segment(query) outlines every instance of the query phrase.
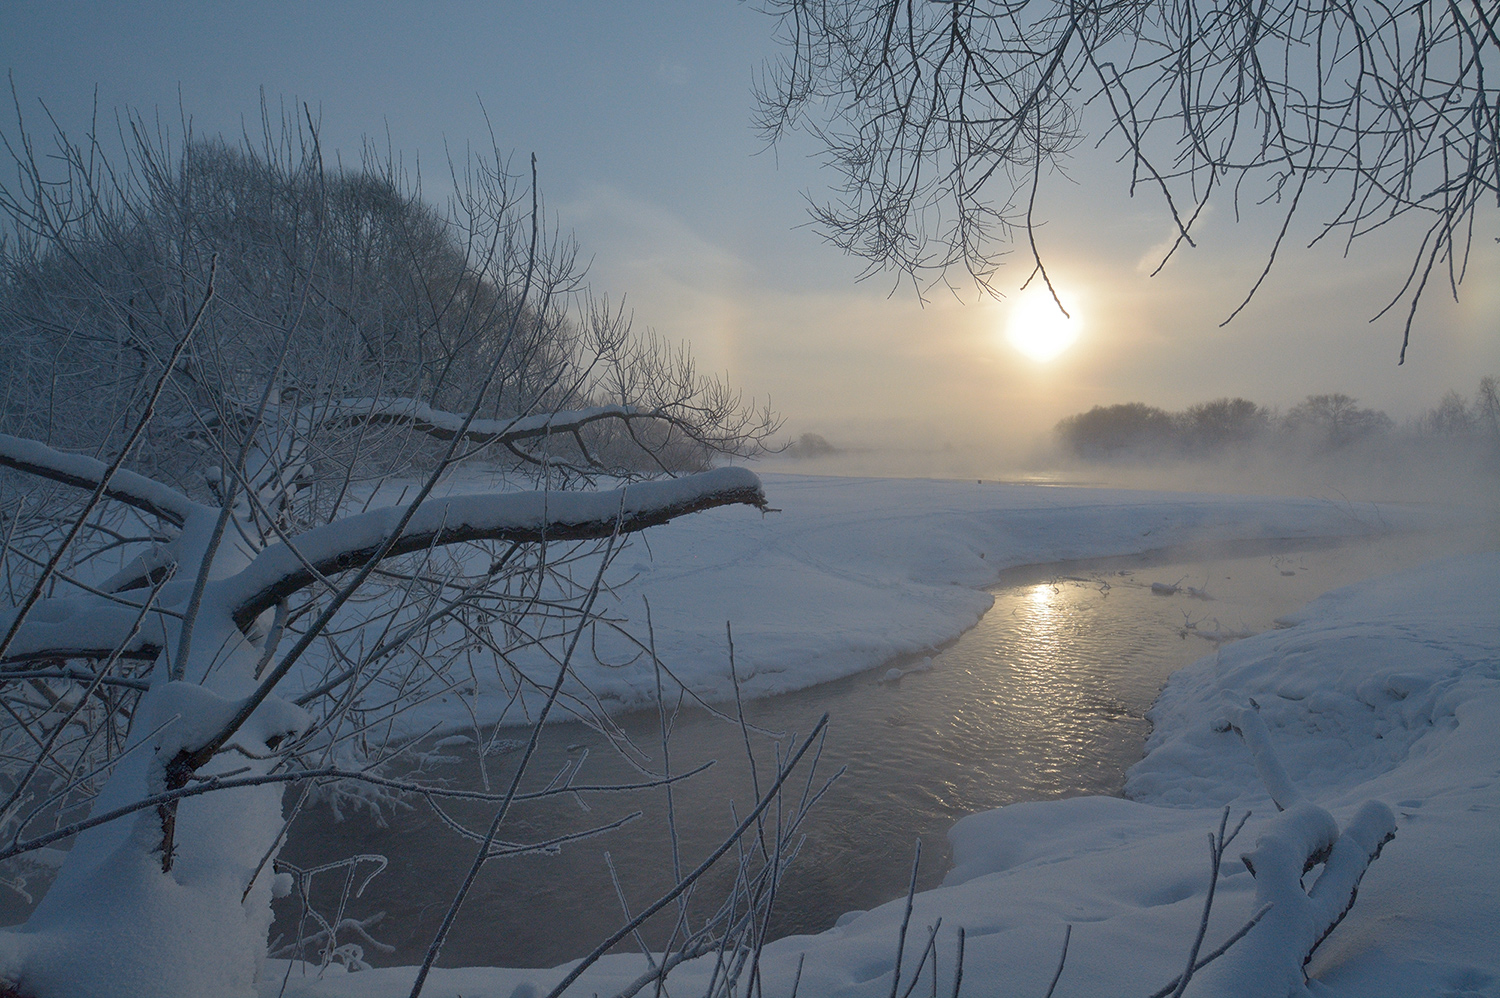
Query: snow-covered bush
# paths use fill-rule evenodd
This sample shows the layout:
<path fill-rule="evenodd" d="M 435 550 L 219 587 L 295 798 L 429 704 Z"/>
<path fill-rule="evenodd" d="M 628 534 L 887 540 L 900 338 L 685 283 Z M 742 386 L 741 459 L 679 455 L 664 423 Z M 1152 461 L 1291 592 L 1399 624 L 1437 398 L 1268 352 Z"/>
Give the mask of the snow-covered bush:
<path fill-rule="evenodd" d="M 286 830 L 283 791 L 342 783 L 431 799 L 445 790 L 390 777 L 380 766 L 414 744 L 402 717 L 427 698 L 465 696 L 479 667 L 492 671 L 538 728 L 554 710 L 593 716 L 588 690 L 571 677 L 573 649 L 601 620 L 594 603 L 624 535 L 695 511 L 731 504 L 765 505 L 758 479 L 740 468 L 709 469 L 711 455 L 749 453 L 775 426 L 722 384 L 697 378 L 688 355 L 632 335 L 622 312 L 587 297 L 570 243 L 547 227 L 532 172 L 514 177 L 500 156 L 457 164 L 447 209 L 434 210 L 391 162 L 370 158 L 356 171 L 325 171 L 312 121 L 270 128 L 257 148 L 190 137 L 176 149 L 138 117 L 126 116 L 120 154 L 58 135 L 50 157 L 24 139 L 13 150 L 16 179 L 0 187 L 10 239 L 0 244 L 0 333 L 7 390 L 0 416 L 0 557 L 9 601 L 0 621 L 0 864 L 72 843 L 50 888 L 24 925 L 0 933 L 0 985 L 32 998 L 69 995 L 250 996 L 266 949 L 272 894 L 289 888 L 273 861 Z M 493 856 L 547 845 L 499 839 L 514 806 L 577 788 L 523 784 L 536 735 L 509 767 L 469 877 Z M 501 491 L 451 495 L 455 467 L 482 459 Z M 683 945 L 717 944 L 734 920 L 721 920 Z M 364 953 L 333 945 L 330 954 L 353 966 Z M 640 479 L 684 468 L 698 473 L 653 482 Z"/>

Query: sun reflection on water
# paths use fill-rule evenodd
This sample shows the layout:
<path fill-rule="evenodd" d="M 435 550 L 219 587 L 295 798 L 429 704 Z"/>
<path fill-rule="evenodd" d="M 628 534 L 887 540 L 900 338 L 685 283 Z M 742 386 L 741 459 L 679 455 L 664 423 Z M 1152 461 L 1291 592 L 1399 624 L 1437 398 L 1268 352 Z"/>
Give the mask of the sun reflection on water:
<path fill-rule="evenodd" d="M 1126 768 L 1139 758 L 1150 727 L 1144 715 L 1171 671 L 1214 649 L 1203 634 L 1184 629 L 1184 614 L 1210 614 L 1238 630 L 1259 630 L 1320 592 L 1392 566 L 1388 548 L 1371 543 L 1368 563 L 1335 550 L 1300 554 L 1294 577 L 1270 554 L 1191 563 L 1070 570 L 1081 574 L 994 590 L 995 604 L 976 627 L 925 665 L 889 682 L 887 667 L 792 694 L 743 704 L 747 722 L 758 732 L 805 732 L 827 710 L 832 716 L 824 765 L 848 769 L 810 816 L 797 874 L 782 884 L 771 935 L 822 930 L 845 911 L 873 907 L 907 890 L 913 838 L 924 842 L 920 890 L 936 885 L 946 870 L 949 827 L 961 815 L 1018 801 L 1121 792 Z M 472 896 L 475 930 L 456 932 L 443 953 L 463 962 L 575 959 L 619 924 L 617 910 L 596 901 L 614 894 L 613 874 L 595 850 L 569 849 L 559 856 L 495 868 Z M 686 710 L 673 729 L 673 759 L 719 760 L 718 766 L 675 791 L 676 823 L 669 829 L 663 800 L 616 794 L 599 804 L 613 816 L 635 808 L 645 811 L 628 836 L 609 841 L 628 896 L 654 896 L 672 885 L 670 864 L 660 863 L 663 837 L 679 833 L 684 851 L 704 855 L 733 823 L 725 804 L 756 797 L 738 725 Z M 308 866 L 356 852 L 380 852 L 400 858 L 365 897 L 372 910 L 388 911 L 381 935 L 399 950 L 381 959 L 396 963 L 420 962 L 440 914 L 423 905 L 421 886 L 473 857 L 470 845 L 421 809 L 393 814 L 388 830 L 333 819 L 309 808 L 301 821 L 322 823 L 288 842 L 286 858 Z M 638 780 L 638 772 L 608 750 L 604 734 L 576 724 L 549 730 L 535 762 L 540 772 L 560 767 L 579 743 L 599 747 L 589 765 L 598 782 Z M 652 711 L 618 719 L 635 744 L 650 745 L 659 735 L 660 716 Z M 1151 582 L 1183 578 L 1214 595 L 1214 603 L 1153 594 Z M 522 895 L 543 900 L 499 942 L 492 928 Z M 527 832 L 541 837 L 572 828 L 573 812 L 559 806 L 557 816 L 540 816 Z M 455 747 L 455 779 L 478 772 L 472 754 Z M 724 886 L 710 871 L 704 897 Z M 291 932 L 297 912 L 283 912 L 283 927 Z M 775 751 L 757 741 L 762 761 Z"/>

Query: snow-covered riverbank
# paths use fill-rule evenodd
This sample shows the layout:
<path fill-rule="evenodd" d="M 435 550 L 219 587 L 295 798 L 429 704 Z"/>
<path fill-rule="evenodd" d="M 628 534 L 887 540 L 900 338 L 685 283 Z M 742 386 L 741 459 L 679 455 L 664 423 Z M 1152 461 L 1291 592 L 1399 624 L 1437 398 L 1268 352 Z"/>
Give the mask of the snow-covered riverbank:
<path fill-rule="evenodd" d="M 1092 797 L 1012 806 L 963 819 L 952 831 L 956 863 L 942 887 L 916 897 L 905 978 L 937 920 L 938 994 L 950 993 L 957 929 L 965 928 L 964 995 L 1043 994 L 1053 973 L 1067 923 L 1075 927 L 1058 995 L 1150 995 L 1182 970 L 1209 883 L 1206 835 L 1218 826 L 1220 806 L 1253 813 L 1225 860 L 1204 953 L 1242 924 L 1255 905 L 1256 884 L 1237 855 L 1252 848 L 1275 813 L 1243 741 L 1221 723 L 1233 708 L 1257 707 L 1293 783 L 1344 823 L 1366 799 L 1381 800 L 1395 812 L 1397 834 L 1363 881 L 1359 902 L 1310 962 L 1314 994 L 1362 995 L 1500 995 L 1500 913 L 1500 624 L 1500 555 L 1478 553 L 1341 590 L 1308 605 L 1290 627 L 1228 645 L 1175 676 L 1155 709 L 1149 755 L 1131 773 L 1127 800 Z M 939 644 L 972 622 L 989 604 L 980 587 L 1008 565 L 1139 551 L 1204 539 L 1337 536 L 1422 523 L 1431 512 L 1303 501 L 950 483 L 771 478 L 766 488 L 780 515 L 723 510 L 656 531 L 618 566 L 642 577 L 625 601 L 649 595 L 660 654 L 692 688 L 712 697 L 729 692 L 722 620 L 733 620 L 740 676 L 754 695 L 795 688 Z M 800 995 L 887 995 L 904 904 L 900 900 L 846 919 L 827 933 L 772 942 L 760 962 L 765 995 L 789 994 L 800 967 Z M 437 970 L 423 994 L 478 996 L 544 995 L 568 970 Z M 313 979 L 292 972 L 287 996 L 404 996 L 414 971 L 391 969 Z M 642 973 L 642 957 L 606 957 L 576 983 L 577 994 L 612 993 Z M 585 662 L 585 679 L 608 698 L 629 704 L 644 694 L 638 670 Z M 710 970 L 688 963 L 673 973 L 671 993 L 699 994 Z M 281 994 L 282 975 L 274 973 L 262 993 Z M 1271 977 L 1254 976 L 1236 994 Z"/>
<path fill-rule="evenodd" d="M 1248 497 L 912 479 L 850 479 L 768 474 L 764 485 L 774 513 L 741 507 L 713 510 L 675 521 L 635 538 L 605 580 L 622 588 L 601 598 L 607 613 L 630 621 L 625 630 L 644 641 L 644 601 L 650 601 L 658 657 L 692 693 L 723 703 L 735 696 L 724 626 L 732 623 L 741 694 L 754 698 L 803 688 L 942 646 L 972 626 L 992 603 L 986 587 L 1007 567 L 1141 552 L 1206 541 L 1352 537 L 1387 531 L 1430 528 L 1441 514 L 1432 508 L 1305 498 Z M 633 643 L 601 628 L 574 657 L 575 689 L 610 711 L 650 705 L 656 693 L 656 671 Z M 399 719 L 413 731 L 463 721 L 493 722 L 512 704 L 506 723 L 524 723 L 529 712 L 513 709 L 508 672 L 477 673 L 469 702 L 435 701 Z M 544 687 L 550 685 L 556 664 L 542 654 L 512 658 Z"/>

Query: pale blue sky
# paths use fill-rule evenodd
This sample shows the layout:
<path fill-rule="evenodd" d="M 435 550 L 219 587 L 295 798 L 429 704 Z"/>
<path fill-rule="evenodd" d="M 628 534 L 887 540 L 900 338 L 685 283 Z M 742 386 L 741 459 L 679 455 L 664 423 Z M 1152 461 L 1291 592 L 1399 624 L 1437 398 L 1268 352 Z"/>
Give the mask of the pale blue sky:
<path fill-rule="evenodd" d="M 34 125 L 40 98 L 74 132 L 85 129 L 96 84 L 101 108 L 159 109 L 175 125 L 180 100 L 199 132 L 237 131 L 256 117 L 262 87 L 272 102 L 306 100 L 321 112 L 323 147 L 355 156 L 364 135 L 385 137 L 436 186 L 445 148 L 487 143 L 481 100 L 503 148 L 537 154 L 546 201 L 583 244 L 597 288 L 632 302 L 638 324 L 690 341 L 703 361 L 758 396 L 770 395 L 794 433 L 811 429 L 850 443 L 931 441 L 1003 449 L 1092 404 L 1140 400 L 1172 408 L 1226 394 L 1287 406 L 1311 392 L 1342 390 L 1402 417 L 1432 404 L 1449 386 L 1471 393 L 1481 373 L 1500 373 L 1500 260 L 1491 212 L 1458 307 L 1433 296 L 1405 368 L 1395 367 L 1399 322 L 1366 323 L 1404 261 L 1373 246 L 1345 262 L 1334 252 L 1291 252 L 1255 304 L 1226 330 L 1217 326 L 1253 279 L 1269 237 L 1265 224 L 1233 225 L 1221 214 L 1207 218 L 1196 250 L 1149 280 L 1138 263 L 1168 232 L 1163 214 L 1149 198 L 1126 199 L 1123 176 L 1106 162 L 1083 161 L 1046 193 L 1053 220 L 1042 232 L 1060 279 L 1087 324 L 1075 349 L 1043 367 L 1011 351 L 999 334 L 1008 305 L 937 298 L 924 309 L 884 278 L 856 285 L 858 267 L 804 226 L 803 193 L 827 182 L 802 144 L 767 153 L 752 128 L 751 76 L 774 49 L 771 20 L 737 0 L 677 2 L 115 4 L 0 0 L 0 56 Z M 1013 289 L 1025 276 L 1019 263 L 1000 283 Z"/>

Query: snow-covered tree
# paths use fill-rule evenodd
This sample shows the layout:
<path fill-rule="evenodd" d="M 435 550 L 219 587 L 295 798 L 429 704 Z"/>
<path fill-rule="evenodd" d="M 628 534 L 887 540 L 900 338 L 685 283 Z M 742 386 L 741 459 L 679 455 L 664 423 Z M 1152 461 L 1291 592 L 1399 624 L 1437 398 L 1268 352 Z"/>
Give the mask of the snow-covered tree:
<path fill-rule="evenodd" d="M 0 432 L 0 561 L 8 603 L 0 618 L 0 876 L 24 890 L 16 865 L 72 842 L 49 889 L 25 924 L 0 933 L 0 992 L 43 998 L 89 994 L 250 996 L 265 950 L 287 787 L 387 794 L 416 789 L 382 775 L 378 764 L 405 745 L 391 724 L 416 703 L 466 691 L 476 655 L 497 671 L 540 726 L 554 709 L 590 710 L 586 691 L 569 680 L 574 648 L 593 624 L 603 574 L 626 535 L 682 515 L 729 504 L 765 505 L 759 480 L 742 468 L 711 468 L 713 456 L 751 452 L 775 424 L 720 383 L 697 378 L 688 355 L 632 335 L 624 313 L 586 296 L 570 244 L 548 228 L 531 174 L 515 178 L 499 156 L 458 164 L 448 208 L 436 211 L 391 163 L 368 158 L 359 170 L 325 170 L 313 123 L 270 128 L 257 148 L 189 137 L 175 149 L 139 117 L 123 118 L 124 151 L 58 136 L 52 156 L 40 156 L 24 133 L 12 150 L 16 179 L 0 186 L 9 233 L 0 253 L 0 337 L 6 343 Z M 512 807 L 543 792 L 522 788 L 529 748 L 510 773 L 474 869 L 497 853 L 497 834 Z M 447 495 L 445 484 L 461 462 L 485 461 L 500 491 Z"/>

